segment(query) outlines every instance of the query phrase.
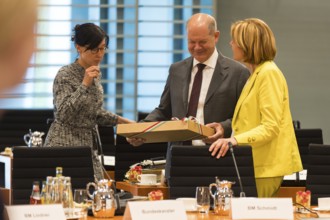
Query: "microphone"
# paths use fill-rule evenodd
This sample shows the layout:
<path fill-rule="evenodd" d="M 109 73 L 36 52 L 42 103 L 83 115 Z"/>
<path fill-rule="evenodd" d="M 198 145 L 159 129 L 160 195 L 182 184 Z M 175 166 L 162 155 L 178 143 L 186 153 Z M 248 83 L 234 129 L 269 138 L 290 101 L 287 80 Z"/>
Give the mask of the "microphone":
<path fill-rule="evenodd" d="M 153 158 L 146 160 L 141 161 L 143 162 L 136 163 L 130 166 L 130 168 L 132 168 L 138 165 L 141 166 L 143 167 L 141 168 L 151 168 L 155 166 L 161 165 L 165 165 L 166 163 L 166 159 L 163 158 L 165 157 L 156 157 L 158 158 Z"/>
<path fill-rule="evenodd" d="M 115 215 L 123 215 L 126 207 L 127 200 L 133 198 L 133 197 L 132 193 L 121 190 L 118 190 L 116 186 L 116 181 L 111 178 L 107 172 L 105 168 L 104 159 L 103 147 L 102 145 L 98 127 L 98 125 L 96 125 L 95 128 L 97 138 L 96 139 L 98 147 L 99 152 L 101 157 L 101 165 L 103 172 L 111 183 L 111 187 L 114 193 L 114 197 L 117 205 L 115 212 Z"/>
<path fill-rule="evenodd" d="M 97 124 L 95 125 L 96 139 L 98 147 L 98 153 L 100 154 L 101 160 L 101 165 L 103 172 L 111 183 L 111 187 L 113 188 L 114 193 L 117 193 L 116 183 L 115 182 L 109 175 L 104 166 L 105 166 L 104 161 L 104 157 L 103 148 L 99 132 L 98 126 Z"/>
<path fill-rule="evenodd" d="M 229 149 L 231 153 L 233 160 L 237 175 L 239 181 L 241 193 L 240 191 L 240 197 L 246 197 L 245 194 L 244 189 L 243 191 L 243 186 L 241 180 L 240 174 L 237 166 L 236 159 L 234 153 L 233 146 L 231 142 L 228 142 Z"/>
<path fill-rule="evenodd" d="M 101 163 L 103 167 L 104 165 L 104 160 L 103 147 L 101 141 L 101 140 L 100 136 L 99 131 L 97 123 L 95 126 L 96 138 L 98 139 L 96 139 L 98 147 L 98 153 L 100 154 L 101 158 Z"/>

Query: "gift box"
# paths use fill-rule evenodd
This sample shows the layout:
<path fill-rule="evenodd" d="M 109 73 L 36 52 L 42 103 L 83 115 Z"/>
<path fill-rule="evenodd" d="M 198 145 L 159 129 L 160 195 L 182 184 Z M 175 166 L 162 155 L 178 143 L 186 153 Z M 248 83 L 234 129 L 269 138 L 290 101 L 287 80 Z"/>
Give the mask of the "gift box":
<path fill-rule="evenodd" d="M 193 140 L 202 139 L 212 135 L 215 133 L 214 129 L 200 124 L 192 120 L 179 120 L 175 121 L 169 121 L 149 122 L 129 124 L 117 124 L 117 134 L 125 137 L 132 138 L 141 138 L 145 139 L 145 143 L 169 142 Z"/>

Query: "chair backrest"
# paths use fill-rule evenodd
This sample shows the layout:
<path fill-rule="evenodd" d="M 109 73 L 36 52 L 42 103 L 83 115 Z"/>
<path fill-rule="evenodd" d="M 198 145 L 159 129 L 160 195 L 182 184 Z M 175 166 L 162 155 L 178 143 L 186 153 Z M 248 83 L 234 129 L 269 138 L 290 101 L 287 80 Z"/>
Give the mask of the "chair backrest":
<path fill-rule="evenodd" d="M 314 144 L 310 144 L 309 149 L 309 159 L 307 176 L 306 183 L 306 188 L 311 191 L 312 198 L 310 203 L 313 205 L 317 205 L 318 201 L 317 201 L 319 197 L 330 197 L 330 187 L 329 189 L 330 183 L 330 145 Z"/>
<path fill-rule="evenodd" d="M 13 204 L 28 204 L 30 193 L 31 195 L 33 181 L 45 181 L 47 176 L 55 176 L 55 168 L 59 166 L 63 167 L 63 175 L 71 177 L 72 186 L 73 190 L 79 188 L 86 188 L 86 184 L 89 182 L 94 181 L 94 174 L 90 147 L 38 147 L 34 148 L 22 147 L 14 147 L 13 151 L 14 155 L 12 170 L 12 198 Z"/>
<path fill-rule="evenodd" d="M 123 136 L 117 136 L 116 141 L 115 165 L 115 181 L 123 181 L 124 177 L 130 166 L 141 161 L 153 158 L 161 157 L 165 158 L 167 149 L 167 143 L 152 143 L 144 144 L 138 147 L 135 147 L 129 144 Z"/>
<path fill-rule="evenodd" d="M 26 145 L 23 139 L 23 136 L 28 133 L 30 128 L 33 131 L 38 131 L 46 133 L 44 134 L 43 139 L 46 137 L 49 127 L 47 123 L 47 119 L 53 117 L 53 109 L 35 109 L 37 110 L 31 109 L 18 109 L 20 110 L 12 109 L 1 109 L 0 112 L 3 112 L 0 119 L 0 150 L 2 151 L 5 147 L 20 146 Z"/>
<path fill-rule="evenodd" d="M 293 123 L 294 129 L 301 129 L 301 124 L 299 120 L 293 120 Z"/>
<path fill-rule="evenodd" d="M 308 158 L 309 144 L 323 144 L 323 139 L 322 130 L 320 129 L 295 129 L 295 133 L 300 154 L 302 160 L 303 166 L 304 169 L 308 169 Z"/>
<path fill-rule="evenodd" d="M 173 145 L 171 148 L 171 156 L 167 160 L 166 169 L 169 173 L 167 181 L 169 186 L 170 198 L 174 199 L 180 197 L 195 197 L 195 191 L 197 186 L 208 186 L 210 184 L 215 182 L 215 177 L 218 176 L 220 180 L 236 181 L 233 186 L 234 196 L 238 197 L 241 190 L 232 156 L 229 151 L 224 158 L 217 159 L 211 156 L 207 146 L 185 146 Z M 242 146 L 238 147 L 234 147 L 234 153 L 236 158 L 237 164 L 241 178 L 243 188 L 247 196 L 257 197 L 257 193 L 255 180 L 252 154 L 252 150 L 250 146 Z"/>
<path fill-rule="evenodd" d="M 114 132 L 114 128 L 111 126 L 98 126 L 99 133 L 102 146 L 102 150 L 105 157 L 107 156 L 114 157 L 115 157 L 115 151 Z M 106 170 L 114 170 L 114 166 L 105 164 L 104 166 Z"/>

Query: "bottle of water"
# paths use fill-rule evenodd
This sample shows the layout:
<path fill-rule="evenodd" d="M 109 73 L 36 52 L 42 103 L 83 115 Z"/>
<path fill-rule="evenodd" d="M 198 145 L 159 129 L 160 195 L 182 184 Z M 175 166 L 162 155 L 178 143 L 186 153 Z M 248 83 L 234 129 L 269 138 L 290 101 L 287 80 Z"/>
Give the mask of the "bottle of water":
<path fill-rule="evenodd" d="M 71 183 L 71 178 L 69 177 L 65 177 L 63 184 L 62 202 L 63 206 L 63 207 L 65 211 L 66 216 L 69 217 L 73 216 L 73 210 L 74 206 L 73 199 Z"/>
<path fill-rule="evenodd" d="M 41 198 L 41 204 L 46 204 L 46 181 L 42 181 L 42 187 L 40 196 Z"/>
<path fill-rule="evenodd" d="M 52 191 L 53 187 L 53 177 L 51 176 L 47 176 L 46 181 L 45 190 L 43 187 L 42 192 L 42 198 L 44 203 L 41 204 L 50 204 L 52 203 L 51 196 Z"/>
<path fill-rule="evenodd" d="M 53 177 L 53 178 L 50 188 L 50 203 L 52 204 L 61 203 L 60 196 L 59 188 L 58 179 L 57 177 Z"/>
<path fill-rule="evenodd" d="M 61 167 L 56 167 L 56 177 L 60 177 L 63 176 L 63 168 Z"/>

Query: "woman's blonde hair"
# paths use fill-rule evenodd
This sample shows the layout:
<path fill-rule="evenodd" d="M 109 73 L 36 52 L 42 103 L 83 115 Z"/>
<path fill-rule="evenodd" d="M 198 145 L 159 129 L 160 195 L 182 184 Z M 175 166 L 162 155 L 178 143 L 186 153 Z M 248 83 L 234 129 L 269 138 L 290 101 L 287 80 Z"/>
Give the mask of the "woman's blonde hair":
<path fill-rule="evenodd" d="M 276 55 L 276 46 L 274 34 L 267 24 L 263 21 L 259 19 L 255 18 L 248 18 L 250 19 L 241 20 L 234 23 L 231 27 L 231 35 L 232 39 L 237 45 L 239 47 L 243 50 L 245 56 L 243 61 L 253 64 L 257 64 L 257 65 L 266 61 L 269 61 L 274 59 Z"/>
<path fill-rule="evenodd" d="M 28 24 L 35 23 L 37 16 L 37 8 L 38 0 L 1 0 L 0 3 L 0 54 L 7 52 L 2 50 L 7 47 L 9 42 L 11 42 L 12 38 L 22 31 L 25 28 L 29 28 Z"/>

